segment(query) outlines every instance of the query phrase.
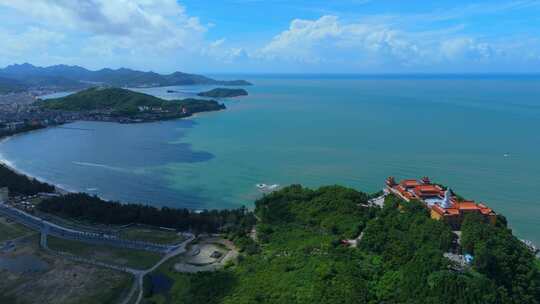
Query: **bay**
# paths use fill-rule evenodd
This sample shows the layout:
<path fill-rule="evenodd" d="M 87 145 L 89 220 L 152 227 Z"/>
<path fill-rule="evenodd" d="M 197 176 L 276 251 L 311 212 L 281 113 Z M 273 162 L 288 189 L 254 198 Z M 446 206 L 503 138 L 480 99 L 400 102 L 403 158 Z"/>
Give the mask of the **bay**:
<path fill-rule="evenodd" d="M 252 206 L 254 200 L 262 195 L 254 185 L 258 183 L 287 185 L 297 183 L 312 187 L 331 184 L 340 184 L 369 192 L 380 191 L 386 177 L 407 178 L 430 176 L 434 181 L 447 185 L 464 197 L 484 202 L 507 217 L 518 235 L 540 244 L 540 206 L 538 186 L 540 182 L 540 80 L 536 77 L 505 76 L 495 77 L 413 77 L 409 76 L 391 77 L 304 75 L 289 76 L 241 75 L 256 85 L 248 88 L 249 97 L 222 100 L 229 108 L 224 111 L 201 114 L 189 119 L 133 125 L 91 122 L 79 122 L 13 137 L 0 143 L 0 157 L 22 171 L 74 191 L 85 191 L 110 199 L 164 206 L 194 208 L 231 208 L 243 205 Z M 169 99 L 195 96 L 197 92 L 213 88 L 208 86 L 175 87 L 137 89 L 144 92 Z"/>

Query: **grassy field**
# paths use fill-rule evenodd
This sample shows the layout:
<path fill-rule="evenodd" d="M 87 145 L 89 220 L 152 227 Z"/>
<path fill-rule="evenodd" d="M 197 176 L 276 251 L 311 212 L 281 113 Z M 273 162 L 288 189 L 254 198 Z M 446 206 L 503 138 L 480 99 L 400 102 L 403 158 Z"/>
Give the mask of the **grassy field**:
<path fill-rule="evenodd" d="M 10 240 L 27 235 L 31 234 L 32 232 L 31 230 L 21 225 L 14 222 L 8 222 L 6 218 L 2 217 L 0 217 L 0 242 L 7 241 L 5 240 Z"/>
<path fill-rule="evenodd" d="M 157 243 L 160 244 L 171 244 L 180 242 L 185 239 L 174 231 L 170 231 L 155 229 L 135 227 L 131 227 L 122 231 L 120 234 L 121 237 L 126 239 Z"/>
<path fill-rule="evenodd" d="M 61 239 L 49 236 L 48 241 L 49 248 L 58 251 L 67 252 L 81 257 L 88 258 L 108 263 L 139 269 L 145 269 L 149 268 L 159 261 L 162 257 L 160 254 L 151 252 L 98 245 L 88 244 L 80 242 Z"/>
<path fill-rule="evenodd" d="M 129 276 L 126 274 L 111 286 L 104 277 L 100 282 L 99 286 L 94 293 L 85 298 L 72 303 L 88 304 L 111 303 L 118 303 L 117 299 L 122 298 L 128 295 L 130 289 L 133 283 L 133 277 Z"/>
<path fill-rule="evenodd" d="M 181 257 L 176 257 L 168 261 L 162 265 L 156 270 L 151 274 L 156 275 L 164 275 L 170 279 L 174 282 L 172 287 L 170 291 L 166 294 L 157 294 L 155 293 L 150 296 L 146 295 L 143 299 L 145 303 L 166 304 L 164 303 L 184 303 L 178 300 L 181 296 L 187 292 L 187 285 L 188 287 L 190 282 L 189 278 L 189 274 L 181 273 L 174 271 L 174 265 L 179 262 L 183 262 L 184 258 L 180 256 Z M 147 284 L 146 280 L 144 283 Z"/>
<path fill-rule="evenodd" d="M 39 249 L 39 235 L 17 245 L 17 250 L 7 253 L 0 253 L 0 257 L 9 258 L 16 258 L 20 256 L 36 256 L 48 265 L 48 269 L 43 271 L 25 272 L 10 272 L 6 270 L 0 270 L 0 303 L 31 304 L 53 303 L 58 304 L 87 304 L 118 303 L 128 294 L 133 282 L 132 276 L 128 274 L 90 265 L 72 262 L 68 260 L 50 255 Z"/>

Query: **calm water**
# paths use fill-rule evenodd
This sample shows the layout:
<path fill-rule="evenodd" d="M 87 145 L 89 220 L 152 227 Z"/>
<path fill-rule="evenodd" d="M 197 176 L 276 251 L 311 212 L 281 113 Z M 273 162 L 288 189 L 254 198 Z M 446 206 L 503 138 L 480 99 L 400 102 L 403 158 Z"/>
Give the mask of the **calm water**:
<path fill-rule="evenodd" d="M 532 78 L 450 79 L 409 78 L 378 79 L 346 77 L 328 78 L 276 77 L 248 76 L 256 85 L 249 89 L 250 97 L 225 101 L 228 107 L 227 111 L 203 114 L 193 119 L 134 125 L 82 122 L 14 137 L 0 144 L 1 156 L 23 171 L 73 190 L 99 194 L 105 198 L 178 207 L 200 208 L 225 208 L 251 204 L 260 194 L 255 187 L 256 183 L 281 184 L 301 183 L 311 187 L 328 184 L 341 184 L 369 192 L 380 190 L 386 177 L 392 175 L 398 178 L 428 176 L 438 182 L 448 185 L 465 197 L 486 202 L 497 211 L 506 214 L 517 234 L 540 244 L 540 134 L 540 80 Z M 148 93 L 167 98 L 191 96 L 209 87 L 173 87 L 180 93 L 166 94 L 167 88 L 143 89 Z"/>

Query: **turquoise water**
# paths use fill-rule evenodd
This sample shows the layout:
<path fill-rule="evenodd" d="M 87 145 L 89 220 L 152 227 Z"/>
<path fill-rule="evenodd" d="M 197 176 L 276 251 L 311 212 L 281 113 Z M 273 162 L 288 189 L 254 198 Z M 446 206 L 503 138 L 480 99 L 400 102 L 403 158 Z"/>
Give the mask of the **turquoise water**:
<path fill-rule="evenodd" d="M 392 175 L 397 178 L 429 176 L 435 181 L 448 185 L 465 197 L 485 202 L 497 211 L 505 214 L 519 235 L 540 244 L 540 201 L 538 197 L 540 180 L 540 82 L 538 78 L 514 77 L 477 78 L 473 77 L 430 78 L 308 77 L 279 77 L 247 76 L 256 85 L 249 88 L 250 97 L 226 100 L 227 111 L 202 114 L 192 119 L 134 125 L 82 122 L 14 137 L 0 144 L 0 155 L 20 170 L 73 190 L 98 194 L 106 198 L 178 207 L 200 208 L 227 208 L 250 204 L 261 194 L 254 185 L 260 183 L 285 185 L 298 182 L 311 187 L 329 184 L 341 184 L 368 192 L 380 191 L 386 177 Z M 141 90 L 158 96 L 170 98 L 190 96 L 209 87 L 173 87 L 181 93 L 166 94 L 167 87 Z"/>

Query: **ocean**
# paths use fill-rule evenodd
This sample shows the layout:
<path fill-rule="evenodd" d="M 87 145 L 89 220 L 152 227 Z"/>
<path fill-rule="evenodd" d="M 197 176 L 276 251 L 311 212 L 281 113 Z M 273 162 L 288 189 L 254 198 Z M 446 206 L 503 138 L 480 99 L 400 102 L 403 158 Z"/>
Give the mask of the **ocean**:
<path fill-rule="evenodd" d="M 241 75 L 255 85 L 248 88 L 250 96 L 223 100 L 228 110 L 201 114 L 189 119 L 132 125 L 92 122 L 80 122 L 16 136 L 0 143 L 0 157 L 21 171 L 73 191 L 83 191 L 114 200 L 193 209 L 249 207 L 262 195 L 255 185 L 260 183 L 285 185 L 300 184 L 310 187 L 338 184 L 369 192 L 381 191 L 386 177 L 409 178 L 429 176 L 433 181 L 450 186 L 455 192 L 467 198 L 483 202 L 506 216 L 517 235 L 540 245 L 540 77 L 524 76 L 462 76 L 396 75 L 392 76 L 318 75 Z M 212 88 L 207 85 L 137 89 L 164 98 L 193 97 L 197 92 Z"/>

